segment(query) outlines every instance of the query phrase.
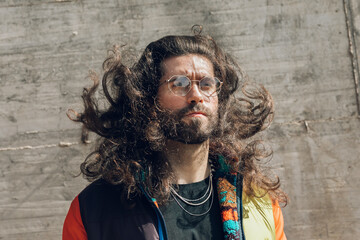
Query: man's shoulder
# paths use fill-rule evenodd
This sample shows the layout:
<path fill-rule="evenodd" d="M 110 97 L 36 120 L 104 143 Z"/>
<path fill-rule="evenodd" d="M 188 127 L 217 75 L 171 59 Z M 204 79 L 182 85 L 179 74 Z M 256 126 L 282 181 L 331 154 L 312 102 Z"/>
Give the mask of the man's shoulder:
<path fill-rule="evenodd" d="M 138 196 L 133 199 L 128 200 L 124 194 L 127 190 L 121 185 L 115 185 L 108 182 L 103 179 L 99 179 L 88 185 L 78 196 L 79 202 L 79 207 L 82 221 L 88 235 L 94 237 L 90 239 L 100 239 L 99 234 L 106 234 L 102 236 L 113 236 L 110 234 L 114 234 L 118 237 L 102 237 L 108 239 L 118 239 L 119 235 L 122 239 L 143 239 L 144 230 L 148 227 L 152 228 L 151 234 L 156 233 L 155 226 L 156 220 L 156 214 L 151 206 L 142 196 Z"/>
<path fill-rule="evenodd" d="M 121 185 L 115 185 L 110 183 L 103 179 L 98 179 L 87 186 L 78 196 L 80 210 L 82 217 L 88 221 L 94 221 L 101 216 L 111 216 L 115 211 L 119 217 L 122 213 L 123 216 L 129 206 L 129 205 L 124 198 L 124 187 Z"/>
<path fill-rule="evenodd" d="M 91 183 L 80 192 L 79 197 L 79 201 L 83 201 L 85 199 L 95 199 L 99 200 L 104 199 L 115 196 L 120 196 L 123 189 L 124 188 L 120 185 L 116 185 L 112 184 L 101 178 Z"/>
<path fill-rule="evenodd" d="M 242 199 L 243 205 L 252 206 L 252 207 L 261 208 L 267 208 L 272 209 L 272 200 L 269 194 L 264 190 L 260 188 L 255 188 L 253 194 L 255 195 L 251 195 L 247 194 L 244 190 L 242 193 Z"/>

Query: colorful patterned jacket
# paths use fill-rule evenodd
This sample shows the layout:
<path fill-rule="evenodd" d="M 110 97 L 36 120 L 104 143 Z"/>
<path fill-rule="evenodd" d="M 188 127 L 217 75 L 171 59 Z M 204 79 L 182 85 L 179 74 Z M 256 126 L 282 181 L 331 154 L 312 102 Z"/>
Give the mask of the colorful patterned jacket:
<path fill-rule="evenodd" d="M 122 239 L 134 239 L 138 240 L 145 239 L 157 239 L 164 240 L 168 239 L 164 220 L 155 199 L 151 198 L 144 192 L 143 196 L 135 200 L 135 207 L 131 208 L 127 208 L 122 205 L 120 197 L 121 187 L 112 185 L 101 179 L 92 183 L 86 188 L 73 200 L 63 226 L 63 240 Z M 217 188 L 225 240 L 231 239 L 238 240 L 286 240 L 283 228 L 283 217 L 279 205 L 271 200 L 267 194 L 263 198 L 248 197 L 242 190 L 242 184 L 235 184 L 241 181 L 237 175 L 229 172 L 225 164 L 220 164 L 221 166 L 215 173 L 215 177 Z"/>

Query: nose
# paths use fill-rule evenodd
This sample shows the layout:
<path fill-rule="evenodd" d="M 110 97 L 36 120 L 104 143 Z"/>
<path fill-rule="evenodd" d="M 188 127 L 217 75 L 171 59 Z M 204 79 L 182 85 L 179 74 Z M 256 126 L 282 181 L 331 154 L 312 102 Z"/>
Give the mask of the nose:
<path fill-rule="evenodd" d="M 193 82 L 192 86 L 190 90 L 187 95 L 186 94 L 188 104 L 201 103 L 203 103 L 204 99 L 204 97 L 202 93 L 200 92 L 199 85 L 194 82 Z"/>

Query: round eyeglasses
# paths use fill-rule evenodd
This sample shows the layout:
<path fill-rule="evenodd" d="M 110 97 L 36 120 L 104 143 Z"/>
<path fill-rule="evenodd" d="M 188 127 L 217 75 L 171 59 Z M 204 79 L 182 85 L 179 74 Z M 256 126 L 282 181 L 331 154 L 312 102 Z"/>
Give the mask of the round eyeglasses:
<path fill-rule="evenodd" d="M 217 95 L 220 91 L 221 87 L 223 83 L 219 79 L 215 77 L 211 77 L 207 76 L 199 80 L 191 80 L 187 77 L 183 75 L 177 75 L 173 76 L 169 79 L 163 83 L 167 82 L 169 90 L 174 94 L 180 96 L 186 96 L 190 91 L 192 87 L 192 82 L 198 82 L 199 86 L 199 89 L 202 94 L 208 97 L 217 96 Z"/>

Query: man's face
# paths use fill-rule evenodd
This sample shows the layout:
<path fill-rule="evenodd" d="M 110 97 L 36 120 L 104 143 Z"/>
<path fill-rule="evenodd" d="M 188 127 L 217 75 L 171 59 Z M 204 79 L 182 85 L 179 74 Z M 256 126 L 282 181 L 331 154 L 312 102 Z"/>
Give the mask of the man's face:
<path fill-rule="evenodd" d="M 201 143 L 208 139 L 218 124 L 218 98 L 216 94 L 211 97 L 207 97 L 200 91 L 199 82 L 193 81 L 191 90 L 184 96 L 179 96 L 171 92 L 166 81 L 175 75 L 182 75 L 186 76 L 191 80 L 200 80 L 207 76 L 214 77 L 213 64 L 205 57 L 200 55 L 191 54 L 181 56 L 173 57 L 163 60 L 162 65 L 164 74 L 160 80 L 160 85 L 157 96 L 158 101 L 160 108 L 166 111 L 161 120 L 163 129 L 167 138 L 186 143 Z"/>

